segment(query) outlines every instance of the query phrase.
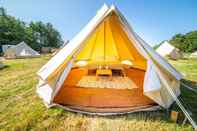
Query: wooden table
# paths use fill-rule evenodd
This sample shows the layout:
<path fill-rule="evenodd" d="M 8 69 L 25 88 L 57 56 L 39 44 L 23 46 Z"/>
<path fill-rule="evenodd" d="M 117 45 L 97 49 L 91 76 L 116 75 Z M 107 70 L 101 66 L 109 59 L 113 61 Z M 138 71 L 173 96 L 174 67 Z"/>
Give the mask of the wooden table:
<path fill-rule="evenodd" d="M 97 80 L 99 76 L 109 76 L 110 80 L 112 80 L 112 70 L 110 69 L 97 69 L 96 72 L 96 78 Z"/>

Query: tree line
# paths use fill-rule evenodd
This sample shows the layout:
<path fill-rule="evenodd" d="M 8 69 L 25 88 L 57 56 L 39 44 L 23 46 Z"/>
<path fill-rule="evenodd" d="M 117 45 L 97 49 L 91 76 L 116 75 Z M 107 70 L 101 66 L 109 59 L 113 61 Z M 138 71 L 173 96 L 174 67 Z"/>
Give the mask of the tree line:
<path fill-rule="evenodd" d="M 186 52 L 195 52 L 193 51 L 197 50 L 197 31 L 191 31 L 191 32 L 184 34 L 177 34 L 173 37 L 172 38 L 169 42 L 173 45 L 181 50 L 181 51 Z"/>
<path fill-rule="evenodd" d="M 0 8 L 0 47 L 3 45 L 7 44 L 11 45 L 15 45 L 21 42 L 22 41 L 24 41 L 35 50 L 40 51 L 41 49 L 41 47 L 59 47 L 63 42 L 63 41 L 59 32 L 55 29 L 51 23 L 44 23 L 40 21 L 27 23 L 16 18 L 12 16 L 6 14 L 5 10 L 4 8 Z"/>

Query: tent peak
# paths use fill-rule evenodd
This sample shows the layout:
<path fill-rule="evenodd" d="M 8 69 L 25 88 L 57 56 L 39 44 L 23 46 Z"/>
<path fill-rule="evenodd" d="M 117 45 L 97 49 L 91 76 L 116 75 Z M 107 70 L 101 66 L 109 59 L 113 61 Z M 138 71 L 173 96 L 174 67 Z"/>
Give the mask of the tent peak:
<path fill-rule="evenodd" d="M 110 8 L 112 9 L 110 10 L 116 10 L 116 7 L 113 3 Z"/>
<path fill-rule="evenodd" d="M 23 41 L 18 44 L 16 45 L 25 45 L 27 44 Z"/>
<path fill-rule="evenodd" d="M 103 12 L 104 10 L 108 10 L 109 8 L 107 4 L 105 2 L 102 7 L 97 11 L 97 14 L 99 14 L 99 12 Z"/>
<path fill-rule="evenodd" d="M 107 8 L 105 7 L 109 8 L 107 4 L 105 2 L 102 7 L 102 8 L 104 7 Z"/>
<path fill-rule="evenodd" d="M 109 6 L 105 3 L 104 3 L 100 10 L 105 9 L 110 9 L 112 11 L 116 10 L 118 8 L 113 4 L 110 5 L 112 6 Z"/>

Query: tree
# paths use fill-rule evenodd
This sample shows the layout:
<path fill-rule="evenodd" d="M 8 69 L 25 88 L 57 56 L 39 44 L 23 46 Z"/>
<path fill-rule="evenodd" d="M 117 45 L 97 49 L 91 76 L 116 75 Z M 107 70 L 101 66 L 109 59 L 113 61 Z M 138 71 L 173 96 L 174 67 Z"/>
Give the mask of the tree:
<path fill-rule="evenodd" d="M 59 47 L 62 43 L 62 41 L 61 36 L 57 30 L 53 28 L 52 24 L 49 23 L 45 24 L 41 22 L 31 22 L 29 26 L 30 29 L 29 29 L 33 39 L 32 38 L 32 43 L 33 43 L 32 47 L 38 48 L 43 47 Z"/>
<path fill-rule="evenodd" d="M 15 44 L 24 40 L 25 36 L 24 33 L 25 35 L 25 23 L 10 16 L 0 16 L 0 44 Z"/>
<path fill-rule="evenodd" d="M 2 7 L 0 7 L 0 16 L 6 16 L 6 12 L 4 8 Z"/>
<path fill-rule="evenodd" d="M 187 33 L 185 36 L 187 40 L 188 40 L 190 44 L 188 45 L 188 49 L 190 52 L 196 50 L 197 50 L 197 31 L 194 31 Z"/>
<path fill-rule="evenodd" d="M 194 31 L 190 32 L 184 35 L 182 34 L 177 34 L 173 37 L 172 38 L 170 41 L 171 44 L 175 46 L 175 47 L 180 49 L 181 51 L 186 52 L 194 52 L 192 51 L 197 50 L 197 31 Z"/>
<path fill-rule="evenodd" d="M 10 44 L 15 45 L 21 42 L 22 41 L 24 41 L 34 49 L 38 51 L 40 51 L 41 47 L 45 46 L 52 47 L 59 47 L 62 43 L 62 41 L 60 33 L 54 28 L 52 24 L 49 23 L 45 24 L 40 21 L 38 22 L 30 22 L 30 24 L 26 24 L 26 23 L 12 16 L 7 15 L 4 8 L 0 8 L 0 46 L 6 44 Z"/>
<path fill-rule="evenodd" d="M 52 24 L 48 23 L 46 25 L 46 35 L 48 39 L 47 38 L 48 42 L 48 46 L 57 47 L 61 46 L 59 45 L 62 44 L 61 36 L 60 36 L 59 32 L 55 29 L 53 28 Z"/>

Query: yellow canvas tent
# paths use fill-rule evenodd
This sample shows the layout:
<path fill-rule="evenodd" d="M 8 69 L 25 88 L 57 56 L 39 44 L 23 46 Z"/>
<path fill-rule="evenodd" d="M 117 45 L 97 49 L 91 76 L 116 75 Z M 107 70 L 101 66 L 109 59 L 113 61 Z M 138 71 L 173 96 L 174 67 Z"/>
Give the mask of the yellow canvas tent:
<path fill-rule="evenodd" d="M 97 14 L 79 34 L 75 37 L 42 67 L 37 73 L 40 79 L 37 89 L 39 95 L 49 107 L 56 105 L 60 106 L 68 110 L 85 112 L 88 113 L 104 114 L 123 113 L 146 110 L 154 110 L 161 106 L 168 109 L 177 96 L 180 95 L 180 80 L 183 76 L 163 58 L 159 55 L 133 31 L 124 17 L 117 8 L 113 6 L 109 7 L 105 5 L 97 12 Z"/>

